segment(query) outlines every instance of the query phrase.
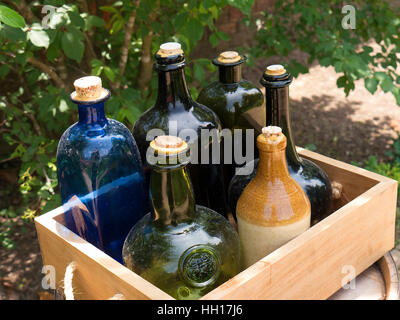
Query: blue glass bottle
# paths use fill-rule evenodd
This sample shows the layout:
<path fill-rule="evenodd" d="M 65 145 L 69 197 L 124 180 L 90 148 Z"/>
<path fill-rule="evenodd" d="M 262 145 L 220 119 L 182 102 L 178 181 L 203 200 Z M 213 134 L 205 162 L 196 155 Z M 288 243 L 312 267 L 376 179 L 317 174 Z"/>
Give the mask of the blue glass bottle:
<path fill-rule="evenodd" d="M 115 120 L 106 118 L 104 107 L 104 103 L 110 96 L 110 92 L 100 87 L 101 96 L 96 98 L 83 97 L 90 90 L 76 86 L 76 91 L 71 96 L 72 101 L 78 105 L 79 121 L 67 129 L 60 139 L 57 152 L 57 170 L 62 202 L 71 204 L 65 213 L 65 221 L 68 228 L 117 260 L 122 262 L 122 248 L 124 240 L 132 226 L 149 210 L 148 189 L 145 182 L 142 164 L 136 143 L 130 131 L 121 123 Z"/>

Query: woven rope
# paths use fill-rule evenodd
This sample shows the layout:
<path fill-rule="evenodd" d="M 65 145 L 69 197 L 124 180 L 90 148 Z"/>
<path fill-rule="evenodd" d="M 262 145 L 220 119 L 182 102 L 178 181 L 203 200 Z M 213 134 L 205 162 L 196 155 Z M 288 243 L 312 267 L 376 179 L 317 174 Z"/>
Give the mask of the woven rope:
<path fill-rule="evenodd" d="M 68 300 L 75 300 L 74 297 L 74 290 L 72 284 L 74 273 L 77 267 L 76 262 L 72 261 L 66 268 L 65 274 L 64 277 L 64 291 L 65 299 Z M 118 293 L 116 294 L 107 300 L 125 300 L 125 298 L 123 294 Z"/>

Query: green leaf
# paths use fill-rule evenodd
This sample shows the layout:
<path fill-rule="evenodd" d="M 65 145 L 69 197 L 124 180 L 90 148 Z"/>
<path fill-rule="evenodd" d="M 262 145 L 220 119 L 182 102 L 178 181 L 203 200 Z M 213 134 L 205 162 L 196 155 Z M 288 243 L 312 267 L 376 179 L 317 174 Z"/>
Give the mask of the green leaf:
<path fill-rule="evenodd" d="M 60 50 L 59 51 L 59 46 L 52 43 L 47 50 L 46 53 L 47 58 L 51 61 L 54 62 L 54 60 L 58 57 Z"/>
<path fill-rule="evenodd" d="M 71 11 L 67 13 L 70 19 L 72 24 L 75 26 L 82 28 L 84 28 L 85 24 L 85 22 L 81 16 L 76 12 Z"/>
<path fill-rule="evenodd" d="M 377 80 L 382 81 L 386 78 L 386 73 L 384 72 L 376 72 L 375 71 L 374 76 Z"/>
<path fill-rule="evenodd" d="M 8 25 L 15 28 L 21 28 L 25 27 L 26 24 L 24 19 L 20 14 L 13 10 L 5 6 L 1 5 L 0 6 L 0 21 L 7 25 Z"/>
<path fill-rule="evenodd" d="M 219 32 L 216 32 L 217 36 L 222 40 L 225 41 L 229 41 L 230 39 L 229 35 L 221 31 L 217 31 Z"/>
<path fill-rule="evenodd" d="M 0 78 L 2 79 L 9 73 L 10 69 L 7 65 L 0 65 Z"/>
<path fill-rule="evenodd" d="M 346 76 L 342 76 L 338 78 L 336 84 L 337 82 L 337 86 L 340 88 L 342 88 L 346 86 L 346 81 L 347 83 Z"/>
<path fill-rule="evenodd" d="M 215 33 L 212 33 L 209 38 L 209 41 L 213 47 L 216 47 L 218 45 L 219 41 L 219 39 Z"/>
<path fill-rule="evenodd" d="M 323 66 L 327 67 L 331 65 L 331 61 L 332 61 L 330 57 L 325 57 L 319 60 L 321 66 Z"/>
<path fill-rule="evenodd" d="M 19 28 L 15 28 L 5 25 L 4 28 L 5 35 L 9 40 L 14 41 L 25 41 L 27 36 L 26 32 L 25 32 Z"/>
<path fill-rule="evenodd" d="M 204 73 L 205 75 L 204 69 L 199 63 L 195 63 L 197 64 L 194 64 L 194 76 L 198 81 L 202 82 L 204 79 Z"/>
<path fill-rule="evenodd" d="M 81 60 L 83 56 L 84 50 L 84 45 L 81 39 L 77 39 L 76 35 L 74 33 L 70 32 L 64 32 L 61 40 L 62 46 L 62 48 L 67 57 L 76 61 L 79 63 Z"/>
<path fill-rule="evenodd" d="M 98 27 L 100 28 L 104 26 L 105 25 L 105 21 L 99 17 L 93 15 L 89 15 L 85 20 L 86 20 L 86 29 L 89 30 L 94 26 L 94 27 Z"/>
<path fill-rule="evenodd" d="M 364 84 L 366 89 L 372 94 L 374 94 L 377 89 L 378 81 L 374 78 L 368 78 L 364 80 Z"/>
<path fill-rule="evenodd" d="M 202 38 L 203 32 L 203 27 L 199 20 L 198 20 L 195 18 L 189 18 L 189 20 L 186 26 L 186 34 L 189 39 L 192 43 L 196 43 Z"/>
<path fill-rule="evenodd" d="M 188 13 L 187 12 L 183 12 L 181 13 L 176 15 L 174 21 L 174 26 L 176 30 L 180 30 L 184 25 L 186 22 L 188 17 Z"/>
<path fill-rule="evenodd" d="M 251 13 L 251 9 L 254 3 L 254 0 L 227 0 L 228 4 L 239 9 L 240 10 L 245 14 L 249 17 Z"/>
<path fill-rule="evenodd" d="M 114 82 L 116 77 L 116 72 L 115 74 L 114 70 L 107 66 L 105 66 L 103 70 L 104 70 L 104 72 L 108 79 L 112 81 L 113 82 Z"/>
<path fill-rule="evenodd" d="M 37 47 L 41 47 L 48 48 L 50 42 L 50 38 L 46 31 L 45 31 L 41 29 L 33 29 L 28 32 L 28 37 L 31 42 Z"/>
<path fill-rule="evenodd" d="M 380 86 L 384 92 L 387 92 L 392 91 L 393 87 L 394 89 L 393 81 L 391 77 L 387 75 L 384 80 L 380 83 Z"/>

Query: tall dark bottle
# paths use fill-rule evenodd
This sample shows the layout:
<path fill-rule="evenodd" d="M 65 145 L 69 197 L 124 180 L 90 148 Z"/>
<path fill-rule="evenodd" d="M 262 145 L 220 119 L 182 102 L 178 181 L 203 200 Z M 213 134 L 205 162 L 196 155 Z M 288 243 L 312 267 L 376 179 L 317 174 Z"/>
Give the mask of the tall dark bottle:
<path fill-rule="evenodd" d="M 146 186 L 143 168 L 138 149 L 131 133 L 122 123 L 106 117 L 104 109 L 104 103 L 110 96 L 110 92 L 101 86 L 101 79 L 97 77 L 84 77 L 74 82 L 75 90 L 71 95 L 71 100 L 78 105 L 79 121 L 67 129 L 60 139 L 57 152 L 57 170 L 62 202 L 65 206 L 65 221 L 68 228 L 122 263 L 122 248 L 124 240 L 133 225 L 148 212 L 149 206 L 148 190 Z"/>
<path fill-rule="evenodd" d="M 241 271 L 241 250 L 239 238 L 237 232 L 225 218 L 214 211 L 202 206 L 195 205 L 195 197 L 187 168 L 190 156 L 188 146 L 181 138 L 170 136 L 159 136 L 149 145 L 155 157 L 148 162 L 151 167 L 150 194 L 152 210 L 136 224 L 128 235 L 124 244 L 123 253 L 124 262 L 126 266 L 176 299 L 197 299 L 223 283 Z"/>
<path fill-rule="evenodd" d="M 241 149 L 237 141 L 233 139 L 233 145 L 231 159 L 224 159 L 224 169 L 226 186 L 227 186 L 234 175 L 237 168 L 243 166 L 245 158 L 242 156 L 246 151 L 246 139 L 244 130 L 254 128 L 254 115 L 258 108 L 263 108 L 264 97 L 261 91 L 257 86 L 242 78 L 242 67 L 247 58 L 234 51 L 227 51 L 222 53 L 211 62 L 218 67 L 219 75 L 219 80 L 210 84 L 201 91 L 197 101 L 213 110 L 218 116 L 221 121 L 223 127 L 231 130 L 232 134 L 232 138 L 234 137 L 233 133 L 235 129 L 242 129 Z M 252 159 L 259 154 L 256 145 L 256 134 L 254 133 L 252 141 L 252 146 L 251 151 L 252 155 Z M 235 149 L 240 156 L 239 158 L 235 158 Z"/>
<path fill-rule="evenodd" d="M 218 133 L 221 129 L 221 124 L 216 114 L 208 108 L 194 101 L 191 97 L 187 87 L 184 73 L 185 61 L 184 54 L 179 43 L 171 42 L 161 45 L 155 56 L 156 62 L 154 67 L 158 74 L 158 95 L 155 105 L 139 117 L 133 128 L 133 134 L 138 144 L 142 159 L 146 159 L 146 152 L 152 139 L 159 135 L 171 135 L 178 136 L 187 142 L 191 148 L 198 150 L 197 156 L 192 156 L 192 160 L 189 166 L 189 171 L 196 197 L 196 203 L 210 208 L 223 215 L 227 213 L 227 208 L 222 169 L 222 164 L 212 161 L 210 152 L 211 146 L 210 139 L 200 139 L 202 130 L 213 130 Z M 208 165 L 201 157 L 202 153 L 208 160 Z M 215 137 L 214 142 L 219 144 L 219 137 Z M 149 168 L 144 169 L 148 172 Z"/>
<path fill-rule="evenodd" d="M 268 66 L 260 81 L 265 88 L 266 102 L 266 121 L 267 125 L 278 126 L 282 128 L 283 133 L 287 138 L 286 158 L 290 175 L 303 189 L 309 198 L 311 205 L 311 219 L 313 224 L 325 217 L 331 212 L 332 204 L 332 188 L 328 177 L 322 169 L 309 160 L 300 157 L 295 148 L 291 131 L 289 104 L 289 86 L 292 81 L 292 76 L 280 65 L 273 65 Z M 249 175 L 242 175 L 238 174 L 233 178 L 229 187 L 229 201 L 231 206 L 235 206 L 243 190 L 256 174 L 256 169 Z M 256 159 L 254 164 L 257 169 L 258 159 Z"/>

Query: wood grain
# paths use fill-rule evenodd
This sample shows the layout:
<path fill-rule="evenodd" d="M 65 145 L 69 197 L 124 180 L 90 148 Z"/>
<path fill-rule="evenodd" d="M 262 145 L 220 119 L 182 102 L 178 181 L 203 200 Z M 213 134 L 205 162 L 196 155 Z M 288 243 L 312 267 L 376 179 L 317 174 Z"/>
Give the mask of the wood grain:
<path fill-rule="evenodd" d="M 56 282 L 57 286 L 62 286 L 62 282 L 67 265 L 72 261 L 76 261 L 77 267 L 73 280 L 75 299 L 107 299 L 119 293 L 124 295 L 126 299 L 144 300 L 151 299 L 173 299 L 173 298 L 147 281 L 131 271 L 109 256 L 72 232 L 55 220 L 64 215 L 61 207 L 35 219 L 35 223 L 39 240 L 44 265 L 53 265 L 56 271 Z"/>
<path fill-rule="evenodd" d="M 357 275 L 364 271 L 394 246 L 395 217 L 397 192 L 397 181 L 393 180 L 351 165 L 299 148 L 300 155 L 315 162 L 326 171 L 330 179 L 341 183 L 346 199 L 341 202 L 335 212 L 302 234 L 262 259 L 202 298 L 203 299 L 327 299 L 341 287 L 343 278 L 347 275 L 343 268 L 350 265 L 354 267 Z M 74 282 L 76 299 L 107 299 L 120 292 L 127 299 L 173 299 L 165 293 L 67 229 L 63 224 L 63 206 L 35 219 L 36 226 L 44 264 L 55 266 L 57 285 L 61 286 L 66 266 L 73 260 L 78 264 Z M 391 273 L 382 266 L 384 276 L 389 277 Z M 387 289 L 387 295 L 391 295 L 391 288 Z"/>

